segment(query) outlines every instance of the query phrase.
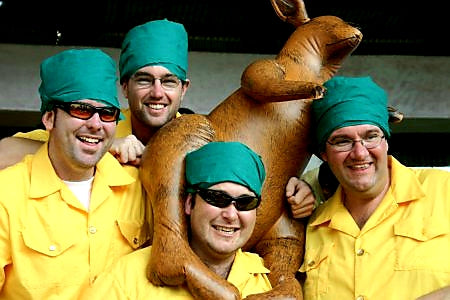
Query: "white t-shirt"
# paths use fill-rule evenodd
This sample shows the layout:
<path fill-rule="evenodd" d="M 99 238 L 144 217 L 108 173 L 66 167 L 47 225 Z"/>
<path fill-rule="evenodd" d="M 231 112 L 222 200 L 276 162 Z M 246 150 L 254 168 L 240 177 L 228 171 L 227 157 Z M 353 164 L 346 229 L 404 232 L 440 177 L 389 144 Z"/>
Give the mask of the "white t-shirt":
<path fill-rule="evenodd" d="M 64 181 L 65 183 L 68 187 L 74 194 L 87 210 L 89 210 L 92 185 L 92 184 L 94 177 L 91 177 L 90 179 L 83 181 Z"/>

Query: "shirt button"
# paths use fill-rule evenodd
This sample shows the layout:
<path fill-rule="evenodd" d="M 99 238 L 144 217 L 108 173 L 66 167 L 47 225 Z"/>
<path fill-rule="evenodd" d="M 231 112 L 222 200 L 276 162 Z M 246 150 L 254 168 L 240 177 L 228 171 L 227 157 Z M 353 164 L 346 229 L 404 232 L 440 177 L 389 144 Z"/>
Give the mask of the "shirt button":
<path fill-rule="evenodd" d="M 50 245 L 49 247 L 49 251 L 55 251 L 56 250 L 56 246 L 54 245 Z"/>
<path fill-rule="evenodd" d="M 315 261 L 313 260 L 309 260 L 307 264 L 310 268 L 311 267 L 315 264 Z"/>
<path fill-rule="evenodd" d="M 358 300 L 364 300 L 364 296 L 360 295 L 355 299 Z"/>
<path fill-rule="evenodd" d="M 90 226 L 89 228 L 89 232 L 92 234 L 94 234 L 98 231 L 97 230 L 94 226 Z"/>
<path fill-rule="evenodd" d="M 138 244 L 138 238 L 135 237 L 133 240 L 134 245 L 135 244 Z"/>
<path fill-rule="evenodd" d="M 358 256 L 362 256 L 365 252 L 364 249 L 358 249 L 356 253 Z"/>

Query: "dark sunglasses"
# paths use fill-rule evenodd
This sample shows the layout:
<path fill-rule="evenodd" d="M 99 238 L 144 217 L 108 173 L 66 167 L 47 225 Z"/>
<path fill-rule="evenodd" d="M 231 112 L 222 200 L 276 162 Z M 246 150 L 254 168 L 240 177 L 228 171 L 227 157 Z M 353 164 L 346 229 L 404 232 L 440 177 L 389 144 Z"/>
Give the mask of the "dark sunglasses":
<path fill-rule="evenodd" d="M 227 207 L 232 203 L 238 211 L 247 211 L 252 210 L 258 207 L 261 201 L 261 198 L 256 196 L 240 196 L 235 198 L 222 191 L 207 189 L 198 189 L 197 192 L 200 197 L 207 203 L 216 207 L 223 208 Z"/>
<path fill-rule="evenodd" d="M 101 121 L 106 122 L 112 122 L 117 121 L 120 115 L 120 110 L 115 107 L 97 107 L 87 103 L 75 102 L 54 102 L 53 106 L 61 109 L 67 113 L 71 116 L 79 119 L 86 120 L 90 119 L 95 113 L 98 113 Z"/>

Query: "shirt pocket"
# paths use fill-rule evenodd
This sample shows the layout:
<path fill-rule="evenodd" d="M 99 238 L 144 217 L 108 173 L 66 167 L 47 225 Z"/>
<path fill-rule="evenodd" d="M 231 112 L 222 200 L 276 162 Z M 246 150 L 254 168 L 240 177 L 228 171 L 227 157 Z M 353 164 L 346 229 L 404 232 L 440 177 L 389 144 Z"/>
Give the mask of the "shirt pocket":
<path fill-rule="evenodd" d="M 448 218 L 440 216 L 436 216 L 417 221 L 405 220 L 394 225 L 394 233 L 396 240 L 396 257 L 395 270 L 419 270 L 439 272 L 450 272 L 450 226 Z"/>
<path fill-rule="evenodd" d="M 85 256 L 77 257 L 80 250 L 78 244 L 82 236 L 72 228 L 65 226 L 48 226 L 38 223 L 32 226 L 26 226 L 22 228 L 20 233 L 22 237 L 24 246 L 20 251 L 16 251 L 16 257 L 14 258 L 12 278 L 20 282 L 26 289 L 33 290 L 37 293 L 56 286 L 62 286 L 62 282 L 66 287 L 78 285 L 86 278 L 86 272 L 82 263 Z"/>
<path fill-rule="evenodd" d="M 24 227 L 21 232 L 24 244 L 28 248 L 40 254 L 51 257 L 55 257 L 59 256 L 75 244 L 80 237 L 76 233 L 75 231 L 65 227 L 50 227 L 38 224 Z"/>
<path fill-rule="evenodd" d="M 128 243 L 133 249 L 137 249 L 145 244 L 145 246 L 150 245 L 151 240 L 150 227 L 147 221 L 127 220 L 118 220 L 117 223 L 121 234 Z"/>
<path fill-rule="evenodd" d="M 309 291 L 307 294 L 316 296 L 312 298 L 315 298 L 319 295 L 325 293 L 327 285 L 329 273 L 330 256 L 334 243 L 328 243 L 328 244 L 315 248 L 306 248 L 305 253 L 304 260 L 300 268 L 300 272 L 306 273 L 306 280 L 304 285 L 304 289 Z"/>

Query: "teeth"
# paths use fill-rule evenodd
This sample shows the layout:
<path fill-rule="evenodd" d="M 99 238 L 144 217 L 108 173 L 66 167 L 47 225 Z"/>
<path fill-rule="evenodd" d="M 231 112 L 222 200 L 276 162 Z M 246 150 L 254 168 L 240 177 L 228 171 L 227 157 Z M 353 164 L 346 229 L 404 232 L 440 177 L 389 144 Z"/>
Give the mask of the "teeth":
<path fill-rule="evenodd" d="M 366 164 L 362 165 L 358 165 L 352 166 L 352 168 L 357 169 L 364 169 L 369 167 L 369 164 Z"/>
<path fill-rule="evenodd" d="M 236 229 L 227 227 L 219 226 L 214 226 L 216 230 L 221 231 L 227 233 L 234 233 Z"/>
<path fill-rule="evenodd" d="M 79 137 L 79 139 L 85 142 L 92 143 L 99 143 L 100 140 L 98 139 L 86 137 Z"/>
<path fill-rule="evenodd" d="M 148 104 L 149 107 L 153 109 L 158 110 L 162 109 L 166 106 L 165 105 L 161 104 Z"/>

